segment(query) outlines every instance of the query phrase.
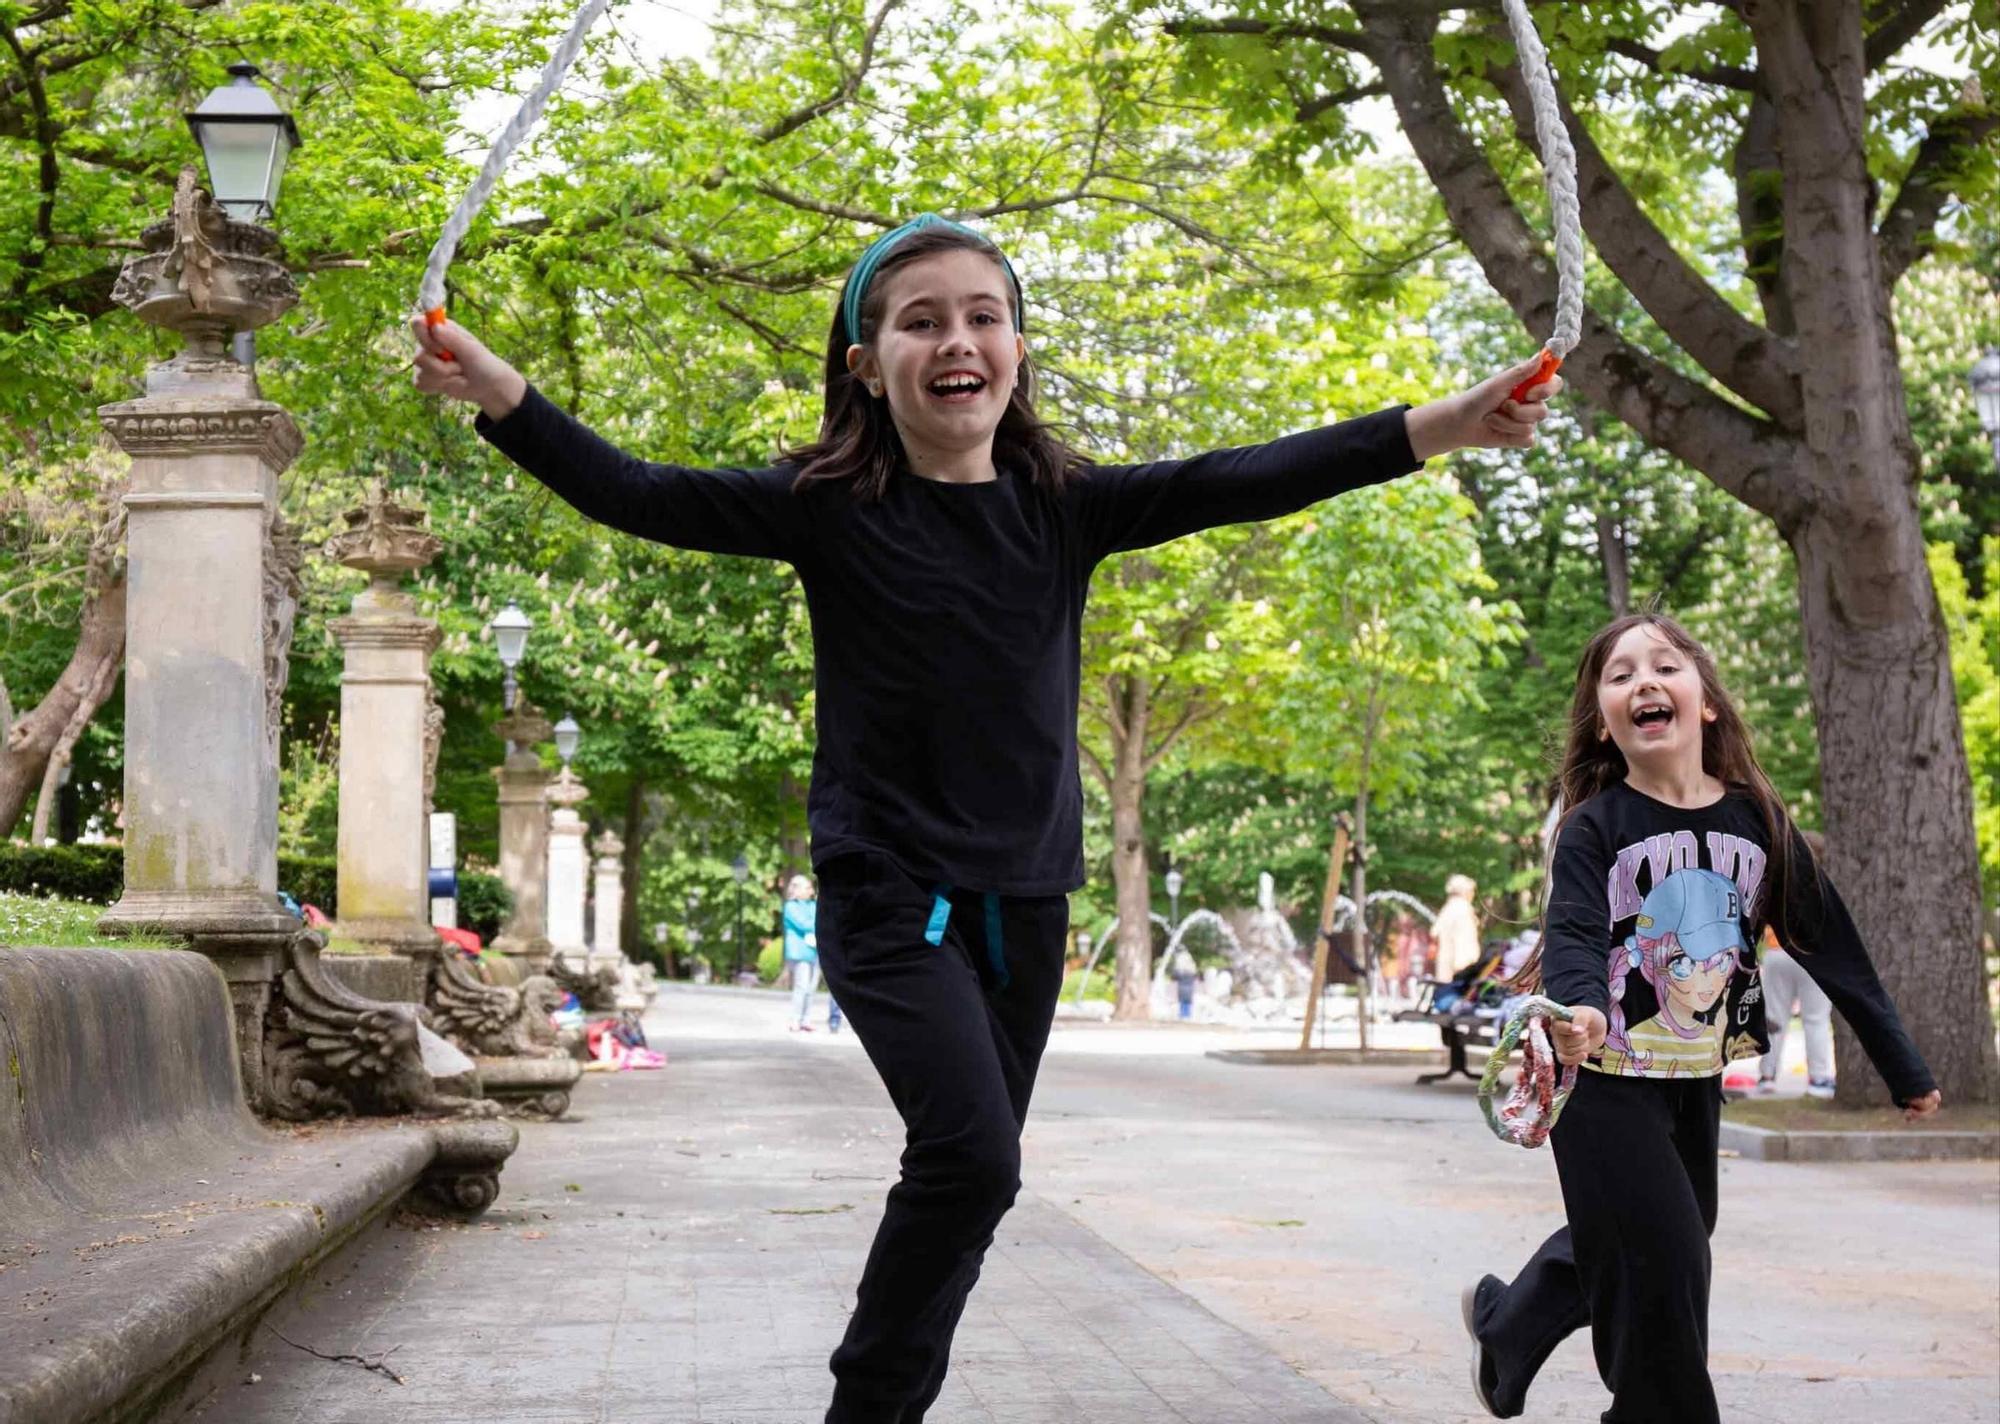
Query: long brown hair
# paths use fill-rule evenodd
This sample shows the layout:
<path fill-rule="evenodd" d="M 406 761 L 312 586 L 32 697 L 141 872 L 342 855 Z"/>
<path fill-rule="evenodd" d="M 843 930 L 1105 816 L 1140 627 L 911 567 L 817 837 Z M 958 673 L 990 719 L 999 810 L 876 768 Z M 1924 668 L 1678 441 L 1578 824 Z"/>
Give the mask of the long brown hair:
<path fill-rule="evenodd" d="M 824 375 L 824 411 L 818 440 L 781 456 L 798 467 L 795 491 L 824 480 L 851 479 L 856 499 L 879 500 L 907 458 L 886 401 L 870 396 L 859 377 L 848 369 L 846 356 L 850 343 L 844 312 L 846 289 L 836 303 L 828 337 Z M 1090 462 L 1064 444 L 1034 412 L 1035 374 L 1031 359 L 1024 356 L 994 438 L 994 462 L 1024 469 L 1036 485 L 1053 490 L 1059 488 Z M 872 344 L 885 310 L 885 278 L 894 270 L 945 251 L 971 250 L 989 258 L 1005 274 L 1000 250 L 983 237 L 960 228 L 941 224 L 918 230 L 896 244 L 874 270 L 861 305 L 859 344 Z"/>
<path fill-rule="evenodd" d="M 1792 867 L 1792 823 L 1785 804 L 1757 760 L 1751 733 L 1721 681 L 1712 656 L 1680 623 L 1662 612 L 1647 611 L 1616 618 L 1593 635 L 1579 661 L 1565 744 L 1552 787 L 1559 817 L 1546 842 L 1541 940 L 1513 982 L 1525 992 L 1539 989 L 1547 926 L 1549 874 L 1560 837 L 1568 821 L 1585 802 L 1626 778 L 1628 767 L 1623 753 L 1605 732 L 1598 699 L 1598 686 L 1604 667 L 1620 638 L 1636 627 L 1650 628 L 1690 661 L 1698 673 L 1703 699 L 1716 716 L 1702 726 L 1702 769 L 1732 789 L 1749 793 L 1764 820 L 1770 851 L 1759 905 L 1756 909 L 1789 948 L 1793 938 L 1785 921 Z"/>

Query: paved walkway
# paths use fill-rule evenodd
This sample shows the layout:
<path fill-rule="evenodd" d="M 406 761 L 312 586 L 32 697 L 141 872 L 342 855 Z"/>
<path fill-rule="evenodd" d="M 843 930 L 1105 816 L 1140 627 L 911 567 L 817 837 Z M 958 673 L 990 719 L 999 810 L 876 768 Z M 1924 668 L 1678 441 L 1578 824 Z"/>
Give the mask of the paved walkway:
<path fill-rule="evenodd" d="M 1274 1068 L 1217 1063 L 1200 1050 L 1258 1040 L 1217 1031 L 1059 1027 L 1029 1127 L 1023 1198 L 1006 1222 L 965 1318 L 938 1424 L 1458 1424 L 1471 1414 L 1456 1292 L 1479 1269 L 1512 1270 L 1560 1216 L 1549 1157 L 1493 1144 L 1463 1087 L 1416 1089 L 1404 1069 Z M 300 1347 L 383 1358 L 403 1384 L 350 1363 L 327 1363 L 265 1331 L 193 1415 L 207 1424 L 524 1424 L 529 1421 L 816 1423 L 830 1387 L 824 1359 L 838 1336 L 900 1144 L 901 1130 L 852 1036 L 786 1035 L 781 996 L 669 987 L 649 1029 L 671 1056 L 666 1072 L 586 1078 L 570 1122 L 528 1126 L 495 1210 L 473 1226 L 431 1228 L 406 1220 L 376 1235 L 269 1322 Z M 1723 1416 L 1977 1424 L 2000 1421 L 2000 1173 L 1990 1164 L 1800 1166 L 1726 1162 L 1713 1340 Z M 1584 1341 L 1560 1349 L 1532 1400 L 1536 1419 L 1589 1422 L 1605 1407 Z"/>

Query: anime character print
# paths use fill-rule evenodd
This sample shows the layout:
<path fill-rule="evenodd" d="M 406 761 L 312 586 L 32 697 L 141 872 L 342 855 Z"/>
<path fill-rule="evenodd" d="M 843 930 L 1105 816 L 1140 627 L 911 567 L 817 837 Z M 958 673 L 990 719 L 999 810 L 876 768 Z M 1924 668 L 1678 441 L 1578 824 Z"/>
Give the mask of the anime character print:
<path fill-rule="evenodd" d="M 1743 927 L 1744 900 L 1736 884 L 1716 871 L 1684 868 L 1668 876 L 1644 897 L 1632 932 L 1609 959 L 1611 1010 L 1602 1061 L 1603 1071 L 1652 1077 L 1706 1076 L 1720 1072 L 1723 1059 L 1721 1008 L 1736 972 L 1755 963 Z"/>

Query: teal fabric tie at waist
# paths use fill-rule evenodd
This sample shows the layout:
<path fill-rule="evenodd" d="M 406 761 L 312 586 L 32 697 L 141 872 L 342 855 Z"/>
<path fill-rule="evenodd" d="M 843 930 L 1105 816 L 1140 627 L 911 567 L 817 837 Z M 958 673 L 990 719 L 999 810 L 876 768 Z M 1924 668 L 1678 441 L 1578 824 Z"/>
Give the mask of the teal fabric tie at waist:
<path fill-rule="evenodd" d="M 983 899 L 988 959 L 998 986 L 1005 989 L 1010 981 L 1003 942 L 1001 898 L 996 892 L 984 892 Z M 940 884 L 933 889 L 933 906 L 924 937 L 932 946 L 940 946 L 948 925 L 952 908 L 950 896 L 953 888 L 950 884 Z"/>

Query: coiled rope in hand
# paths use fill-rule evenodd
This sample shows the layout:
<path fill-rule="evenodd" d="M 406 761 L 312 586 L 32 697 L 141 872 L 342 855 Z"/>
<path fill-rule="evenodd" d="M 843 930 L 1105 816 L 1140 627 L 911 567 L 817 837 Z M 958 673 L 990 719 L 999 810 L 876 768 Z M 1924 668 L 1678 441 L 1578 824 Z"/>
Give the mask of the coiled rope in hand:
<path fill-rule="evenodd" d="M 1546 1142 L 1576 1081 L 1577 1067 L 1564 1066 L 1558 1083 L 1557 1064 L 1545 1023 L 1547 1019 L 1572 1020 L 1571 1010 L 1539 994 L 1516 1003 L 1487 1060 L 1478 1088 L 1478 1100 L 1488 1125 L 1499 1139 L 1530 1149 Z M 1518 1046 L 1522 1055 L 1522 1068 L 1510 1092 L 1496 1109 L 1494 1101 L 1500 1073 Z"/>
<path fill-rule="evenodd" d="M 418 307 L 432 328 L 444 322 L 445 277 L 458 245 L 497 184 L 514 150 L 533 126 L 579 54 L 588 30 L 607 8 L 611 0 L 587 0 L 547 62 L 538 81 L 494 141 L 481 170 L 445 224 L 430 253 L 418 293 Z"/>
<path fill-rule="evenodd" d="M 1533 109 L 1536 139 L 1545 172 L 1555 244 L 1558 285 L 1555 330 L 1546 343 L 1537 372 L 1513 391 L 1512 398 L 1520 402 L 1528 389 L 1551 376 L 1580 339 L 1584 273 L 1584 258 L 1575 151 L 1564 124 L 1547 52 L 1529 14 L 1526 0 L 1503 0 L 1503 5 Z"/>

